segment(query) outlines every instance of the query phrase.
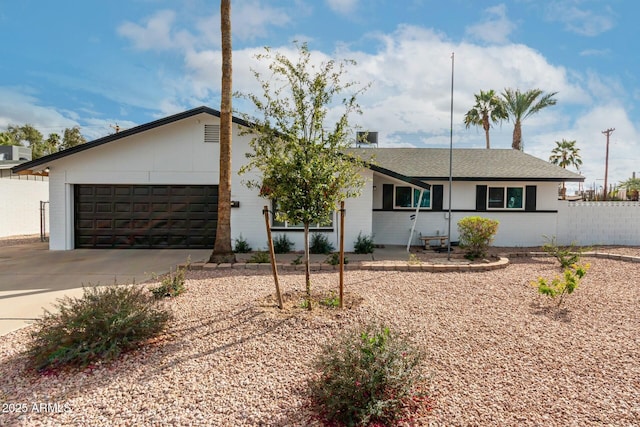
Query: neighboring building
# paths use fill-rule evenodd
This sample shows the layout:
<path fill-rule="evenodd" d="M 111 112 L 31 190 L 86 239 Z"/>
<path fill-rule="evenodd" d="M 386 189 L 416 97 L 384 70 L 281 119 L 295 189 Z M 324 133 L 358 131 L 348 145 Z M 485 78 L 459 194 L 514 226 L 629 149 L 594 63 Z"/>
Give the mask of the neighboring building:
<path fill-rule="evenodd" d="M 14 167 L 14 172 L 49 170 L 51 223 L 50 250 L 64 250 L 79 248 L 213 248 L 216 227 L 219 172 L 219 112 L 206 106 L 194 109 L 130 129 Z M 515 150 L 458 150 L 454 151 L 454 173 L 452 197 L 452 220 L 478 214 L 495 218 L 502 222 L 495 243 L 503 246 L 540 245 L 544 235 L 554 235 L 557 221 L 557 187 L 563 181 L 582 181 L 581 176 Z M 351 250 L 358 234 L 373 235 L 377 244 L 407 244 L 420 190 L 424 190 L 414 234 L 447 233 L 449 150 L 365 148 L 356 151 L 365 156 L 374 155 L 370 168 L 362 171 L 366 181 L 361 197 L 346 201 L 345 240 L 347 250 Z M 254 249 L 266 248 L 266 234 L 262 211 L 268 201 L 242 184 L 252 176 L 239 176 L 237 172 L 245 162 L 251 136 L 239 131 L 250 124 L 234 117 L 232 157 L 232 238 L 244 237 Z M 302 228 L 291 224 L 272 222 L 274 234 L 286 233 L 298 249 L 302 248 Z M 326 227 L 315 227 L 312 231 L 328 233 L 335 244 L 339 234 L 338 217 L 334 214 L 333 223 Z M 457 231 L 453 222 L 451 239 L 456 240 Z"/>

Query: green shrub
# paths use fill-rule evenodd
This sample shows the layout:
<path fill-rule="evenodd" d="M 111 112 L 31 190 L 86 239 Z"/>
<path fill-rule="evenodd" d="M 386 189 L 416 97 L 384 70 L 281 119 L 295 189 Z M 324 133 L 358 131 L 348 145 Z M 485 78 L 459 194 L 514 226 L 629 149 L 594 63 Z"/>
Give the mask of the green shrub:
<path fill-rule="evenodd" d="M 269 253 L 265 251 L 257 251 L 246 261 L 249 263 L 270 263 L 271 259 Z"/>
<path fill-rule="evenodd" d="M 320 300 L 319 303 L 324 306 L 331 308 L 335 308 L 339 307 L 340 302 L 339 297 L 334 291 L 330 291 L 330 295 Z"/>
<path fill-rule="evenodd" d="M 488 248 L 492 242 L 497 231 L 499 223 L 498 221 L 478 216 L 472 216 L 463 218 L 457 222 L 460 236 L 460 245 L 465 251 L 465 256 L 470 259 L 480 258 L 486 256 Z"/>
<path fill-rule="evenodd" d="M 579 263 L 584 249 L 577 246 L 573 243 L 567 246 L 558 246 L 556 240 L 555 236 L 549 238 L 545 236 L 547 242 L 542 247 L 543 251 L 557 259 L 562 269 L 568 268 L 575 264 Z"/>
<path fill-rule="evenodd" d="M 357 254 L 368 254 L 374 252 L 374 246 L 373 235 L 369 236 L 367 235 L 363 236 L 360 232 L 354 244 L 354 252 Z"/>
<path fill-rule="evenodd" d="M 294 244 L 287 236 L 286 234 L 282 234 L 277 236 L 273 239 L 274 252 L 277 254 L 283 254 L 291 252 L 293 250 Z"/>
<path fill-rule="evenodd" d="M 239 253 L 248 253 L 252 251 L 252 248 L 246 240 L 242 237 L 242 233 L 237 239 L 236 237 L 235 241 L 234 252 Z"/>
<path fill-rule="evenodd" d="M 574 265 L 565 269 L 562 278 L 556 277 L 550 282 L 541 277 L 533 285 L 537 287 L 540 294 L 546 295 L 553 299 L 558 298 L 558 307 L 562 304 L 564 297 L 574 292 L 577 288 L 581 279 L 585 276 L 590 264 L 582 265 L 578 265 L 574 264 Z"/>
<path fill-rule="evenodd" d="M 177 267 L 175 274 L 170 271 L 167 275 L 162 278 L 159 286 L 150 289 L 155 298 L 159 299 L 165 297 L 174 297 L 183 293 L 186 291 L 185 282 L 185 272 L 188 267 L 188 263 L 186 268 Z"/>
<path fill-rule="evenodd" d="M 388 328 L 372 325 L 359 330 L 348 331 L 339 336 L 337 342 L 331 342 L 323 346 L 323 351 L 317 359 L 315 365 L 320 375 L 308 381 L 310 395 L 320 414 L 329 421 L 343 423 L 347 425 L 366 425 L 377 422 L 386 425 L 393 425 L 417 407 L 411 405 L 417 402 L 426 402 L 426 396 L 420 390 L 426 380 L 417 369 L 423 360 L 423 354 L 398 335 L 392 334 Z"/>
<path fill-rule="evenodd" d="M 100 360 L 109 360 L 117 358 L 122 352 L 136 347 L 142 342 L 158 334 L 164 329 L 171 317 L 170 313 L 159 307 L 155 301 L 144 287 L 135 285 L 123 286 L 114 285 L 105 287 L 86 287 L 81 298 L 63 297 L 56 305 L 57 312 L 53 313 L 48 311 L 35 323 L 35 328 L 31 335 L 32 339 L 27 350 L 35 368 L 39 371 L 58 368 L 64 365 L 85 366 Z"/>
<path fill-rule="evenodd" d="M 335 252 L 331 254 L 330 254 L 326 260 L 325 262 L 331 265 L 336 266 L 334 265 L 339 265 L 340 261 L 340 254 L 336 252 Z M 349 263 L 348 258 L 344 256 L 344 263 L 345 265 Z"/>
<path fill-rule="evenodd" d="M 311 236 L 309 250 L 311 254 L 327 254 L 331 253 L 336 248 L 331 244 L 327 235 L 322 233 L 313 233 Z"/>
<path fill-rule="evenodd" d="M 291 264 L 294 265 L 301 265 L 303 263 L 302 260 L 302 255 L 298 255 L 296 258 L 291 261 Z"/>

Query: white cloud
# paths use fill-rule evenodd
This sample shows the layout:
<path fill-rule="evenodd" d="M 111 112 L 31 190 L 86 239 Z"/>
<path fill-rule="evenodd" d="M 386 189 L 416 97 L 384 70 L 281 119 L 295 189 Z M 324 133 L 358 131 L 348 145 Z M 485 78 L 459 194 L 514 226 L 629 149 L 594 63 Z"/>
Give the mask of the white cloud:
<path fill-rule="evenodd" d="M 187 42 L 190 37 L 186 31 L 175 33 L 172 29 L 176 16 L 175 12 L 171 10 L 161 10 L 146 19 L 143 25 L 130 22 L 126 22 L 120 25 L 117 30 L 118 34 L 130 40 L 136 49 L 145 50 L 163 50 L 172 49 Z"/>
<path fill-rule="evenodd" d="M 484 11 L 485 19 L 479 23 L 466 28 L 466 33 L 476 39 L 487 43 L 496 44 L 504 44 L 509 41 L 509 37 L 516 26 L 507 16 L 505 4 L 501 4 L 496 6 L 489 8 Z"/>
<path fill-rule="evenodd" d="M 358 4 L 358 0 L 326 0 L 327 4 L 331 10 L 338 14 L 347 15 L 353 12 L 357 8 Z"/>
<path fill-rule="evenodd" d="M 546 13 L 547 19 L 553 22 L 563 22 L 566 30 L 585 36 L 595 36 L 613 28 L 615 24 L 613 13 L 609 6 L 599 7 L 598 10 L 581 7 L 585 2 L 582 0 L 559 0 L 548 3 Z M 598 2 L 593 6 L 601 6 Z"/>

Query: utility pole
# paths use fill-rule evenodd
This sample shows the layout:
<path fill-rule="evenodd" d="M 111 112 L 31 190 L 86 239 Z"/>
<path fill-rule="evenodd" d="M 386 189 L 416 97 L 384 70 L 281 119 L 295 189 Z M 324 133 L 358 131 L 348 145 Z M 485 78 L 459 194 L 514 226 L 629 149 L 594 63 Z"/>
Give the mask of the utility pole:
<path fill-rule="evenodd" d="M 615 128 L 610 128 L 602 132 L 605 136 L 606 134 L 606 151 L 605 166 L 604 187 L 603 192 L 604 190 L 603 200 L 607 201 L 608 187 L 607 189 L 608 181 L 607 182 L 608 174 L 608 169 L 609 147 L 609 139 L 610 135 L 614 130 L 615 132 Z"/>

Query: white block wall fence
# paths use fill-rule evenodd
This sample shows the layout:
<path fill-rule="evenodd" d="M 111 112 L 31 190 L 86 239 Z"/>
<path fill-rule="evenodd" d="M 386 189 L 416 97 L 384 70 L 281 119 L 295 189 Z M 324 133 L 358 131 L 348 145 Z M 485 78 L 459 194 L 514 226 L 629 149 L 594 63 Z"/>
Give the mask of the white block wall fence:
<path fill-rule="evenodd" d="M 557 239 L 559 244 L 569 244 L 573 242 L 581 246 L 596 245 L 613 245 L 640 246 L 640 202 L 564 202 L 559 202 L 558 211 Z"/>
<path fill-rule="evenodd" d="M 44 181 L 9 179 L 0 179 L 0 237 L 23 235 L 31 235 L 40 233 L 40 201 L 45 201 L 49 200 L 49 181 Z M 49 223 L 48 207 L 46 213 L 46 224 Z"/>

